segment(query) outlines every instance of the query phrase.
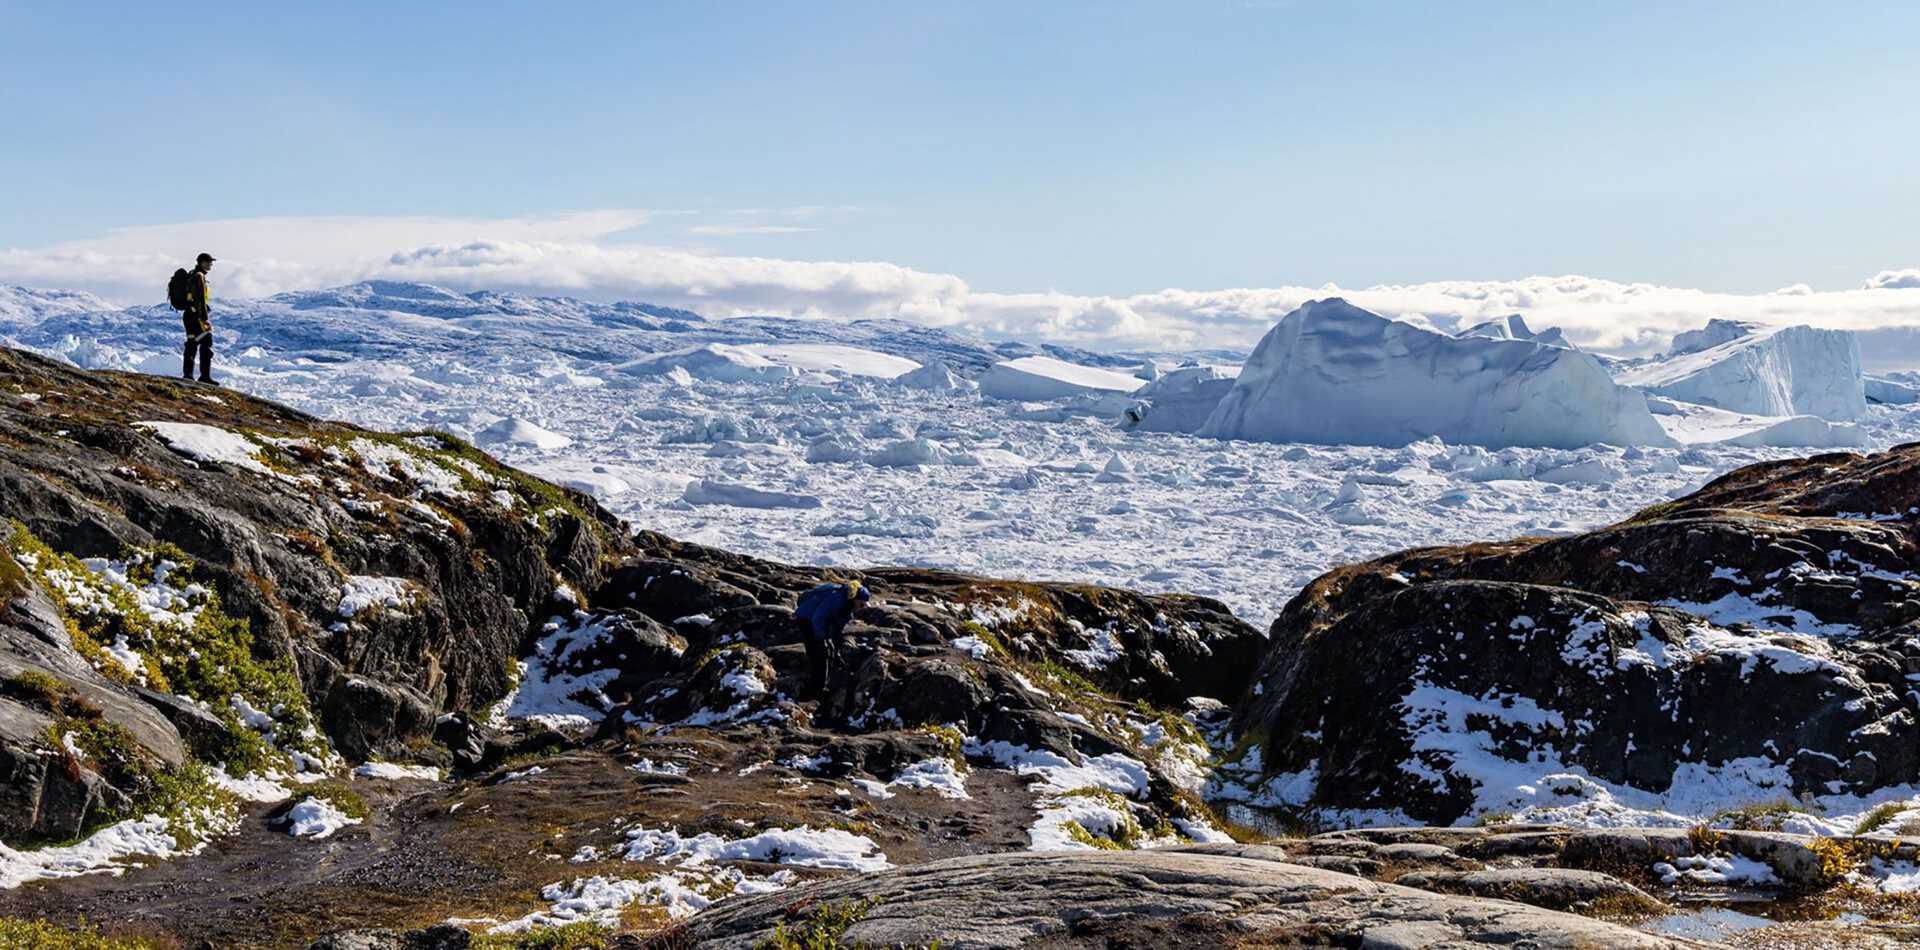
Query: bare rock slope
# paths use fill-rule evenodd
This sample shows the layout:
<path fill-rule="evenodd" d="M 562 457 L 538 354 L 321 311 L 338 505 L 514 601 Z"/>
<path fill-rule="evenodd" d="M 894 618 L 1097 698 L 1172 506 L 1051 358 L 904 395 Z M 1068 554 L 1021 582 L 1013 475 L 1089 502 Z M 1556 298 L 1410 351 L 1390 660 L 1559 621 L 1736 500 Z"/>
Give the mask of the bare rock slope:
<path fill-rule="evenodd" d="M 1266 775 L 1291 777 L 1291 804 L 1399 811 L 1416 820 L 1447 823 L 1485 814 L 1580 808 L 1601 796 L 1684 796 L 1703 774 L 1758 799 L 1869 795 L 1920 781 L 1920 746 L 1909 675 L 1920 670 L 1920 519 L 1920 445 L 1873 455 L 1837 454 L 1752 466 L 1613 526 L 1569 537 L 1411 550 L 1329 572 L 1300 592 L 1275 622 L 1257 693 L 1236 709 L 1235 727 L 1244 748 L 1258 748 Z"/>
<path fill-rule="evenodd" d="M 1236 847 L 1222 851 L 1167 851 L 1090 855 L 1048 854 L 994 855 L 932 862 L 885 875 L 821 883 L 798 892 L 736 902 L 696 919 L 680 936 L 699 946 L 740 950 L 769 945 L 777 932 L 818 932 L 822 920 L 853 918 L 834 936 L 846 946 L 938 946 L 980 950 L 1017 947 L 1098 948 L 1122 946 L 1507 947 L 1518 941 L 1539 949 L 1678 948 L 1690 945 L 1604 922 L 1504 901 L 1480 901 L 1358 880 L 1348 875 L 1286 862 L 1280 849 Z"/>

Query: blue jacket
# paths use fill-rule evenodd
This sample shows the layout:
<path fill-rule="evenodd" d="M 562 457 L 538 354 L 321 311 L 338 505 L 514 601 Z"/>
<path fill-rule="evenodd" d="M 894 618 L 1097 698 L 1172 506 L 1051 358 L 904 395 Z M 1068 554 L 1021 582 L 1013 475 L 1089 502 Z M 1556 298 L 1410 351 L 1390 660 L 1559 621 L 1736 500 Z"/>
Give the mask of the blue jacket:
<path fill-rule="evenodd" d="M 835 639 L 841 635 L 857 609 L 869 600 L 870 595 L 864 586 L 859 587 L 850 597 L 848 584 L 823 583 L 803 593 L 798 600 L 794 613 L 796 619 L 808 625 L 808 631 L 813 638 L 819 640 Z"/>

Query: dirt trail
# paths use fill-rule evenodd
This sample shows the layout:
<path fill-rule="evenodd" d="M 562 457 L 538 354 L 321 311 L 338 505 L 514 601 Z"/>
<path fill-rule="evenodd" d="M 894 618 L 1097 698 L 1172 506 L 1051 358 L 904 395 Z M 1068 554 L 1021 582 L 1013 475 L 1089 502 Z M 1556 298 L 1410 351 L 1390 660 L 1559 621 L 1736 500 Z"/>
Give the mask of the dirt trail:
<path fill-rule="evenodd" d="M 315 931 L 338 925 L 391 922 L 445 896 L 498 883 L 501 874 L 457 861 L 406 807 L 410 798 L 433 796 L 417 782 L 370 792 L 371 819 L 320 841 L 296 839 L 267 825 L 272 806 L 251 807 L 238 832 L 210 843 L 198 856 L 156 863 L 116 876 L 103 874 L 34 883 L 0 894 L 0 915 L 47 918 L 70 923 L 84 918 L 107 931 L 171 935 L 187 946 L 242 947 L 304 946 Z"/>
<path fill-rule="evenodd" d="M 690 778 L 637 774 L 603 751 L 582 750 L 541 759 L 539 774 L 495 784 L 354 780 L 373 811 L 369 819 L 319 841 L 292 838 L 267 823 L 274 806 L 254 806 L 236 833 L 211 842 L 199 855 L 138 868 L 120 876 L 98 875 L 39 882 L 0 894 L 0 916 L 42 917 L 70 925 L 84 920 L 108 932 L 163 936 L 190 947 L 302 949 L 318 934 L 357 927 L 420 927 L 455 917 L 510 919 L 549 905 L 537 896 L 544 885 L 593 874 L 642 879 L 663 869 L 614 857 L 578 863 L 566 859 L 588 844 L 609 852 L 632 824 L 725 830 L 741 814 L 753 814 L 758 825 L 826 825 L 857 820 L 897 865 L 964 854 L 1025 848 L 1032 811 L 1024 780 L 1004 771 L 978 770 L 969 777 L 969 801 L 951 801 L 929 793 L 905 793 L 881 802 L 860 796 L 852 813 L 838 782 L 796 778 L 789 770 L 767 767 L 740 772 L 771 757 L 772 750 L 754 744 L 693 743 L 682 738 L 655 746 L 703 753 Z M 822 873 L 798 867 L 803 878 Z"/>

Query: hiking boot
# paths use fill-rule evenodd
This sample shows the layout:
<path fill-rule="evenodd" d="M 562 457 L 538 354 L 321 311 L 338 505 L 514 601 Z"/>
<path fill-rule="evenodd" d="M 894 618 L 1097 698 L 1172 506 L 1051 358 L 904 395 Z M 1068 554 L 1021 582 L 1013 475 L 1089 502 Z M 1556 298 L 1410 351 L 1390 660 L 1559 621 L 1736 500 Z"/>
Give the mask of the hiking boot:
<path fill-rule="evenodd" d="M 198 378 L 198 382 L 218 387 L 220 384 L 211 377 L 203 376 Z"/>

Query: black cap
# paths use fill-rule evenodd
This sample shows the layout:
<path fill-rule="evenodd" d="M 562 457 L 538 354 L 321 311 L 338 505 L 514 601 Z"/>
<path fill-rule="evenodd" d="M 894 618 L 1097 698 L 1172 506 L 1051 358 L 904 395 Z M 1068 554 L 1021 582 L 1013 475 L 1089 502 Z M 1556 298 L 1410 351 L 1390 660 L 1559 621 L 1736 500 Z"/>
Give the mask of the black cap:
<path fill-rule="evenodd" d="M 208 253 L 202 252 L 197 256 L 196 261 L 199 262 L 211 262 L 216 261 L 214 257 Z"/>

